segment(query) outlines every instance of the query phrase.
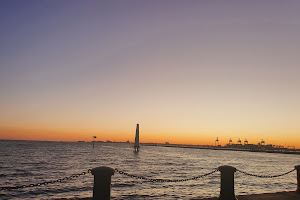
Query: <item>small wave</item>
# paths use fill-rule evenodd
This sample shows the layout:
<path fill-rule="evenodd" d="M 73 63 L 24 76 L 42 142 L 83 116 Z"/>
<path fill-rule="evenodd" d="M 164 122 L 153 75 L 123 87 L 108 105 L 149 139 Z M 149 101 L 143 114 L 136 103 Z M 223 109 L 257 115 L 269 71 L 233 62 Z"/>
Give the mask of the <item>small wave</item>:
<path fill-rule="evenodd" d="M 154 199 L 160 198 L 158 199 L 163 199 L 164 195 L 155 195 L 139 194 L 133 194 L 131 195 L 123 195 L 119 197 L 112 197 L 111 199 L 119 200 L 128 199 L 138 199 L 136 200 L 145 199 L 151 199 L 156 198 Z"/>
<path fill-rule="evenodd" d="M 20 143 L 15 145 L 19 146 L 30 146 L 30 145 L 23 143 Z"/>
<path fill-rule="evenodd" d="M 76 197 L 72 198 L 53 198 L 50 200 L 91 200 L 94 198 L 90 197 Z"/>
<path fill-rule="evenodd" d="M 31 176 L 35 175 L 35 174 L 31 172 L 27 172 L 25 171 L 21 173 L 16 172 L 18 173 L 7 174 L 6 176 L 10 176 L 14 177 L 21 176 L 22 177 L 27 176 Z"/>
<path fill-rule="evenodd" d="M 58 194 L 71 192 L 76 192 L 81 191 L 85 192 L 88 191 L 92 191 L 92 187 L 67 187 L 59 188 L 55 187 L 57 188 L 46 188 L 40 189 L 42 188 L 36 189 L 34 189 L 30 191 L 28 191 L 28 194 L 36 196 L 36 195 L 40 195 L 45 194 L 43 195 Z M 67 199 L 69 199 L 68 197 Z"/>
<path fill-rule="evenodd" d="M 0 174 L 0 178 L 8 176 L 5 174 Z"/>
<path fill-rule="evenodd" d="M 44 161 L 39 161 L 41 162 L 22 162 L 19 164 L 24 165 L 44 165 L 48 163 Z"/>
<path fill-rule="evenodd" d="M 1 194 L 0 192 L 0 197 L 3 197 L 7 195 L 5 194 Z"/>
<path fill-rule="evenodd" d="M 20 172 L 26 172 L 27 170 L 16 168 L 15 171 Z"/>
<path fill-rule="evenodd" d="M 41 161 L 39 162 L 28 163 L 28 164 L 33 165 L 43 165 L 48 163 L 44 161 Z"/>
<path fill-rule="evenodd" d="M 133 194 L 131 195 L 123 195 L 122 194 L 121 199 L 139 199 L 143 198 L 150 197 L 150 195 L 143 195 Z"/>
<path fill-rule="evenodd" d="M 111 186 L 113 187 L 131 187 L 135 186 L 135 184 L 131 184 L 121 183 L 116 183 Z"/>

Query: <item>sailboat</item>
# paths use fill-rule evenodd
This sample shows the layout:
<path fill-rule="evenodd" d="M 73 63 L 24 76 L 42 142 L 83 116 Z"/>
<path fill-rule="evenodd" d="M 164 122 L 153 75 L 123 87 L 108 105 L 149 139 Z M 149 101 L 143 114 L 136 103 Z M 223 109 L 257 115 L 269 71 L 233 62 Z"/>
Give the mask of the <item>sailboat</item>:
<path fill-rule="evenodd" d="M 134 146 L 134 151 L 137 152 L 138 152 L 140 147 L 139 142 L 139 124 L 137 124 L 136 129 L 135 141 Z"/>

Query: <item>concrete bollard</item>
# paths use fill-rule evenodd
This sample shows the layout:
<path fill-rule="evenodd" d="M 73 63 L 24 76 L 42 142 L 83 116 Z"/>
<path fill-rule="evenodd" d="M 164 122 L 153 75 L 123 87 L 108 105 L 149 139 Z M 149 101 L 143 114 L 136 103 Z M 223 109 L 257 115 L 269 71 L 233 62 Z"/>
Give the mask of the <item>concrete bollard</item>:
<path fill-rule="evenodd" d="M 102 167 L 93 168 L 92 171 L 91 171 L 94 176 L 93 198 L 93 200 L 110 200 L 111 184 L 111 176 L 114 175 L 114 169 L 107 167 L 102 166 Z"/>
<path fill-rule="evenodd" d="M 295 165 L 295 169 L 297 170 L 297 188 L 296 193 L 299 194 L 300 194 L 300 165 L 296 166 Z"/>
<path fill-rule="evenodd" d="M 218 198 L 218 200 L 237 200 L 236 196 L 235 198 L 234 183 L 234 173 L 236 172 L 236 168 L 235 168 L 231 166 L 221 166 L 218 168 L 221 173 L 221 186 L 220 195 Z"/>

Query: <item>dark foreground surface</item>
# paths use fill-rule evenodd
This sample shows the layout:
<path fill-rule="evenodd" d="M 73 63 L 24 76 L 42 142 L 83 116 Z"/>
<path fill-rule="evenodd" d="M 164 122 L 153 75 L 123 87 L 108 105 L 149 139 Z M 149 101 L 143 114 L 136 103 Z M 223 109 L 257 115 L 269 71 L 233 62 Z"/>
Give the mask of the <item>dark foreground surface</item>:
<path fill-rule="evenodd" d="M 280 192 L 276 193 L 268 193 L 262 194 L 244 195 L 236 196 L 238 200 L 300 200 L 300 194 L 296 194 L 295 192 Z M 213 198 L 212 198 L 198 199 L 199 200 L 217 200 L 217 197 Z M 82 200 L 92 200 L 92 198 L 85 198 L 83 199 L 79 199 Z M 192 198 L 194 199 L 192 200 L 198 200 L 196 199 Z"/>
<path fill-rule="evenodd" d="M 261 194 L 245 195 L 237 196 L 237 199 L 240 200 L 299 200 L 300 198 L 300 194 L 296 194 L 295 192 L 280 192 L 276 193 L 271 193 Z M 217 198 L 207 198 L 205 199 L 201 199 L 204 200 L 217 200 Z"/>

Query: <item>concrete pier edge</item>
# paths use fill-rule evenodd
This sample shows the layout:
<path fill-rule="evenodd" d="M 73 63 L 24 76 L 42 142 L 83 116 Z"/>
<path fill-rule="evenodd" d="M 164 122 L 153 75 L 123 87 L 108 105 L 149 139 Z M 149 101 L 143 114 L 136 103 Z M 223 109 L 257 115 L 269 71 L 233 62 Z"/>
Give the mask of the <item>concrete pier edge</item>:
<path fill-rule="evenodd" d="M 288 191 L 284 192 L 270 193 L 257 194 L 247 195 L 239 195 L 237 196 L 238 200 L 300 200 L 300 195 L 293 191 L 290 192 Z M 194 199 L 195 200 L 216 200 L 219 198 L 215 197 L 214 198 Z"/>

